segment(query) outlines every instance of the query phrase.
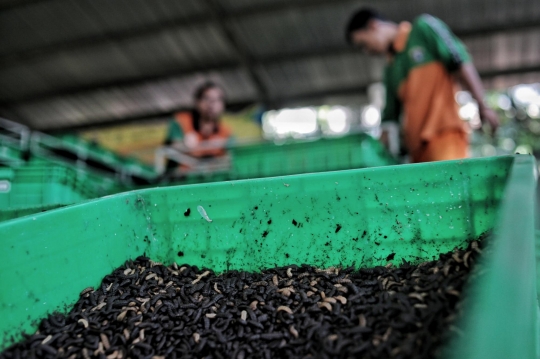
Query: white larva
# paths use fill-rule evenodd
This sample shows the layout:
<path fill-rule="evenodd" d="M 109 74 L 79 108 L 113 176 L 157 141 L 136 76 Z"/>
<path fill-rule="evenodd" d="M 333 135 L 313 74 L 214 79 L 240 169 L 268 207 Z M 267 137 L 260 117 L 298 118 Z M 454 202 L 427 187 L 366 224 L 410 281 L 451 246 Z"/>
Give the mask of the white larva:
<path fill-rule="evenodd" d="M 197 209 L 200 214 L 206 221 L 211 222 L 213 222 L 212 221 L 208 216 L 205 210 L 202 206 L 199 205 L 197 208 Z"/>

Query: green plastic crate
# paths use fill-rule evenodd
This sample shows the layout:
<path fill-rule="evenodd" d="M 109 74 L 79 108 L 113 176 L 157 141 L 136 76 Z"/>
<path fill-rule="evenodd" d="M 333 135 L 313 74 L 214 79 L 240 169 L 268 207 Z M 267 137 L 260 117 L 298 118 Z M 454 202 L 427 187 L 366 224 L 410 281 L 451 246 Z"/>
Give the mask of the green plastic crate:
<path fill-rule="evenodd" d="M 23 165 L 25 162 L 23 150 L 16 148 L 5 145 L 0 145 L 0 164 L 7 166 L 17 167 Z"/>
<path fill-rule="evenodd" d="M 124 189 L 114 180 L 93 175 L 83 171 L 57 165 L 44 165 L 39 161 L 30 165 L 14 169 L 0 169 L 0 180 L 10 181 L 10 190 L 6 192 L 0 192 L 0 221 L 47 210 L 119 192 Z"/>
<path fill-rule="evenodd" d="M 238 179 L 267 177 L 350 169 L 382 166 L 396 164 L 395 160 L 389 155 L 380 142 L 365 134 L 356 134 L 337 138 L 325 138 L 313 141 L 302 141 L 278 145 L 268 143 L 237 147 L 231 150 L 233 158 L 233 168 L 231 172 L 231 178 Z"/>
<path fill-rule="evenodd" d="M 227 172 L 210 173 L 205 175 L 189 175 L 175 184 L 186 184 L 215 182 L 225 179 L 239 179 L 260 178 L 299 174 L 393 165 L 397 162 L 389 155 L 380 142 L 365 134 L 357 134 L 336 138 L 328 138 L 306 141 L 299 141 L 278 145 L 271 143 L 263 143 L 245 146 L 234 147 L 230 149 L 232 160 L 232 169 Z"/>
<path fill-rule="evenodd" d="M 0 341 L 3 347 L 20 338 L 20 331 L 34 331 L 38 319 L 55 310 L 67 311 L 85 287 L 98 285 L 104 276 L 127 260 L 144 253 L 154 260 L 166 263 L 187 263 L 220 271 L 228 269 L 257 270 L 268 267 L 305 263 L 324 267 L 334 265 L 372 266 L 386 263 L 387 255 L 395 253 L 394 262 L 430 260 L 494 228 L 491 251 L 486 251 L 481 264 L 486 274 L 473 278 L 463 329 L 464 334 L 451 344 L 451 358 L 536 358 L 538 342 L 538 310 L 534 228 L 534 159 L 530 156 L 501 157 L 375 168 L 133 191 L 6 222 L 0 225 L 0 233 L 4 246 L 0 256 L 0 282 L 4 285 L 0 295 Z M 201 205 L 213 222 L 208 222 L 199 215 L 196 208 Z M 183 215 L 189 207 L 190 216 Z"/>
<path fill-rule="evenodd" d="M 67 135 L 60 138 L 54 137 L 40 133 L 34 133 L 30 146 L 33 155 L 43 160 L 90 173 L 115 180 L 119 182 L 123 179 L 127 181 L 130 176 L 134 176 L 148 180 L 155 179 L 157 175 L 152 168 L 141 163 L 135 159 L 120 156 L 111 151 L 105 149 L 73 135 Z"/>
<path fill-rule="evenodd" d="M 61 138 L 62 143 L 66 144 L 72 148 L 77 149 L 85 157 L 116 169 L 120 173 L 134 175 L 147 179 L 152 179 L 158 176 L 157 175 L 152 167 L 146 165 L 134 158 L 121 156 L 96 144 L 90 142 L 79 137 L 71 135 L 66 135 Z"/>
<path fill-rule="evenodd" d="M 46 206 L 55 203 L 59 203 L 68 204 L 77 202 L 88 197 L 81 193 L 75 189 L 76 183 L 75 174 L 66 168 L 58 166 L 52 166 L 48 167 L 28 167 L 15 170 L 12 180 L 11 191 L 0 194 L 0 209 L 4 209 L 34 207 L 40 205 Z"/>

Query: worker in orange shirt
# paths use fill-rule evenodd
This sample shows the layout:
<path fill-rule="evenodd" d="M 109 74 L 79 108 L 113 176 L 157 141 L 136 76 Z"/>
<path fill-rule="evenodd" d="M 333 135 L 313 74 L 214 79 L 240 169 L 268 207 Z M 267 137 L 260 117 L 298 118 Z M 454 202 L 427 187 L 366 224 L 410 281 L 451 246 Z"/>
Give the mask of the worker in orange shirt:
<path fill-rule="evenodd" d="M 475 68 L 463 44 L 440 19 L 426 14 L 419 16 L 412 24 L 408 22 L 394 23 L 385 19 L 374 10 L 365 8 L 357 12 L 350 20 L 346 28 L 346 35 L 348 42 L 374 55 L 387 55 L 388 60 L 384 75 L 384 82 L 386 89 L 386 105 L 381 117 L 383 121 L 399 121 L 400 114 L 403 113 L 402 126 L 405 140 L 412 162 L 424 162 L 466 158 L 468 154 L 468 130 L 458 114 L 458 106 L 455 100 L 456 84 L 455 78 L 459 79 L 477 102 L 481 121 L 490 125 L 494 132 L 500 124 L 496 113 L 485 104 L 482 84 Z M 385 143 L 387 134 L 383 133 L 381 140 Z"/>
<path fill-rule="evenodd" d="M 218 85 L 212 82 L 207 82 L 197 88 L 194 96 L 195 102 L 195 109 L 187 112 L 181 112 L 174 114 L 174 118 L 170 121 L 167 135 L 165 141 L 165 145 L 178 149 L 187 155 L 193 158 L 202 160 L 208 158 L 214 158 L 226 155 L 226 147 L 232 139 L 232 134 L 229 128 L 220 121 L 225 108 L 224 92 Z M 167 169 L 178 167 L 171 160 L 167 165 Z M 182 169 L 190 168 L 183 164 Z"/>

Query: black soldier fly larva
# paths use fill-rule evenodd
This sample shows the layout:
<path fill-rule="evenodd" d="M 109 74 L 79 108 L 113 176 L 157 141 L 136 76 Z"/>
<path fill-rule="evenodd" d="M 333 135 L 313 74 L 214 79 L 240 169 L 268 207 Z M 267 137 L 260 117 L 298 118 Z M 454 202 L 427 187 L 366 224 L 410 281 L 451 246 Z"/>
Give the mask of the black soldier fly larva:
<path fill-rule="evenodd" d="M 0 354 L 0 359 L 25 358 L 126 358 L 130 357 L 167 358 L 193 357 L 238 358 L 301 358 L 308 357 L 333 358 L 363 357 L 376 358 L 429 358 L 434 357 L 449 332 L 460 332 L 454 323 L 459 314 L 456 310 L 456 304 L 462 295 L 465 279 L 482 251 L 479 242 L 473 241 L 468 248 L 440 255 L 438 260 L 413 265 L 404 261 L 401 265 L 381 266 L 360 269 L 335 267 L 317 268 L 307 265 L 272 268 L 255 273 L 233 270 L 218 274 L 209 269 L 174 263 L 168 267 L 144 257 L 129 261 L 106 277 L 97 289 L 90 287 L 80 292 L 79 300 L 67 315 L 55 313 L 41 321 L 37 333 L 10 347 Z M 201 206 L 197 208 L 202 217 L 211 222 Z"/>

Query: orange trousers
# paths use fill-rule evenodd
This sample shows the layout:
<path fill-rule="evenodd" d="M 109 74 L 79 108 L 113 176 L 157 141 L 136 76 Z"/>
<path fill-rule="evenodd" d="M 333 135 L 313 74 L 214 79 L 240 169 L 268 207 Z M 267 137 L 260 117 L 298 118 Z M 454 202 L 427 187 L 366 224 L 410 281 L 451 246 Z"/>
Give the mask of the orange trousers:
<path fill-rule="evenodd" d="M 426 162 L 450 160 L 467 158 L 469 145 L 468 134 L 461 131 L 444 131 L 435 136 L 428 142 L 423 145 L 417 153 L 411 155 L 412 162 Z"/>

